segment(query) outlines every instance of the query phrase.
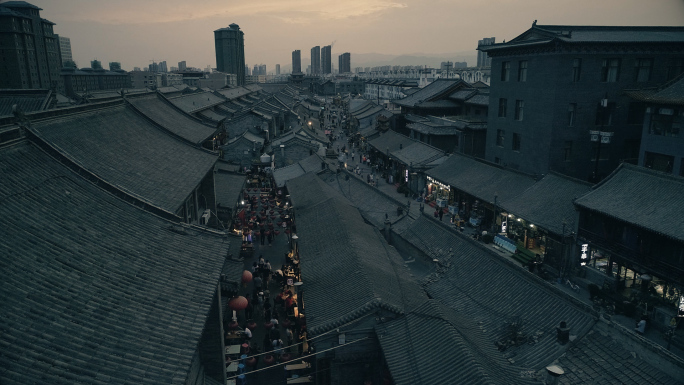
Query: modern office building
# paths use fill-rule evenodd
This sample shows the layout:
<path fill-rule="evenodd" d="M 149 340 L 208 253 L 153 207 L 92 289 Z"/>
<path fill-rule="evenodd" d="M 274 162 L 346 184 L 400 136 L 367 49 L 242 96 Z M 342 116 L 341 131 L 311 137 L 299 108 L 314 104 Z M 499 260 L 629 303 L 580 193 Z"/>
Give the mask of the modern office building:
<path fill-rule="evenodd" d="M 491 57 L 491 82 L 487 137 L 486 160 L 529 174 L 543 175 L 553 171 L 583 180 L 599 181 L 612 172 L 621 162 L 638 163 L 645 109 L 643 102 L 635 100 L 626 94 L 626 90 L 656 87 L 684 71 L 684 27 L 559 26 L 555 25 L 535 25 L 517 37 L 503 43 L 481 46 L 477 48 Z"/>
<path fill-rule="evenodd" d="M 331 46 L 329 45 L 321 48 L 321 58 L 320 56 L 321 72 L 323 74 L 331 74 L 332 72 L 331 53 Z"/>
<path fill-rule="evenodd" d="M 350 53 L 345 53 L 341 54 L 343 55 L 339 55 L 339 72 L 340 74 L 345 73 L 350 73 L 351 71 L 350 58 Z"/>
<path fill-rule="evenodd" d="M 237 75 L 237 84 L 240 86 L 245 84 L 245 67 L 244 44 L 244 33 L 240 30 L 239 25 L 232 23 L 229 27 L 219 29 L 214 31 L 215 37 L 215 44 L 217 67 L 217 71 Z"/>
<path fill-rule="evenodd" d="M 491 59 L 486 52 L 479 50 L 477 57 L 477 67 L 486 67 L 491 66 Z M 495 44 L 495 37 L 485 38 L 478 41 L 478 47 L 480 47 Z"/>
<path fill-rule="evenodd" d="M 292 73 L 301 73 L 301 52 L 300 50 L 296 50 L 292 52 Z"/>
<path fill-rule="evenodd" d="M 73 62 L 72 51 L 71 49 L 70 38 L 61 36 L 58 37 L 59 42 L 60 58 L 61 56 L 62 65 L 67 62 Z"/>
<path fill-rule="evenodd" d="M 317 75 L 321 73 L 321 51 L 320 46 L 316 46 L 311 49 L 311 75 Z"/>
<path fill-rule="evenodd" d="M 0 2 L 0 59 L 0 88 L 25 89 L 41 89 L 64 90 L 60 75 L 62 65 L 59 50 L 58 36 L 54 34 L 53 28 L 55 24 L 40 17 L 41 8 L 23 1 Z"/>
<path fill-rule="evenodd" d="M 275 75 L 280 75 L 280 64 L 276 64 L 275 67 Z"/>
<path fill-rule="evenodd" d="M 181 61 L 179 62 L 178 63 L 178 71 L 185 71 L 187 70 L 187 66 L 186 61 Z"/>

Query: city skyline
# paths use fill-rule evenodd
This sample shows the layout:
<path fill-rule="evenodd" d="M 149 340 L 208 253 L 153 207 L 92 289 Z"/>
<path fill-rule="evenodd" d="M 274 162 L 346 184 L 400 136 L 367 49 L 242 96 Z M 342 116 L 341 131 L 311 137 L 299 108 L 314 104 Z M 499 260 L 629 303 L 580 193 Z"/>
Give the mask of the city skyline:
<path fill-rule="evenodd" d="M 630 0 L 615 0 L 600 2 L 581 0 L 571 3 L 552 4 L 543 0 L 494 2 L 486 4 L 471 2 L 437 0 L 427 5 L 416 0 L 371 0 L 340 3 L 324 0 L 294 0 L 286 2 L 260 1 L 236 1 L 229 4 L 216 0 L 206 0 L 201 6 L 175 0 L 138 2 L 123 0 L 115 3 L 102 1 L 63 0 L 58 3 L 42 0 L 28 1 L 43 9 L 41 16 L 55 23 L 55 33 L 71 39 L 73 58 L 80 67 L 85 67 L 93 60 L 121 62 L 122 68 L 129 71 L 136 67 L 146 67 L 152 60 L 173 63 L 185 60 L 192 67 L 216 67 L 213 31 L 234 23 L 239 24 L 245 35 L 245 62 L 250 65 L 265 63 L 270 70 L 280 63 L 283 71 L 289 71 L 292 51 L 299 49 L 307 53 L 312 46 L 332 45 L 333 57 L 349 51 L 352 55 L 352 69 L 359 54 L 374 53 L 388 55 L 421 55 L 432 56 L 447 53 L 473 52 L 467 63 L 475 66 L 477 41 L 485 37 L 496 37 L 497 42 L 512 39 L 538 19 L 538 24 L 579 25 L 680 25 L 684 15 L 684 2 L 677 0 L 665 0 L 653 3 Z M 455 61 L 459 57 L 444 57 Z"/>

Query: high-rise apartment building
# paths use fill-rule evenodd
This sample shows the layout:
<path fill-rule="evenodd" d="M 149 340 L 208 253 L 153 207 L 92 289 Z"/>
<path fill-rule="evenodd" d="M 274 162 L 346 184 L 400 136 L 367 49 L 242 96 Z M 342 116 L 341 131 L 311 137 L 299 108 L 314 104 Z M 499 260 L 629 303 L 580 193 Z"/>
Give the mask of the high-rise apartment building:
<path fill-rule="evenodd" d="M 62 65 L 63 67 L 66 62 L 73 62 L 72 51 L 71 49 L 70 38 L 61 36 L 58 37 L 59 43 L 59 47 Z"/>
<path fill-rule="evenodd" d="M 321 58 L 320 56 L 321 72 L 323 74 L 330 74 L 332 73 L 331 52 L 331 46 L 329 45 L 321 48 Z"/>
<path fill-rule="evenodd" d="M 292 73 L 301 73 L 301 52 L 300 50 L 296 50 L 292 52 Z"/>
<path fill-rule="evenodd" d="M 161 61 L 159 64 L 159 72 L 165 73 L 168 72 L 168 69 L 166 61 Z"/>
<path fill-rule="evenodd" d="M 181 71 L 186 71 L 187 67 L 186 61 L 181 61 L 179 62 L 178 63 L 178 70 Z"/>
<path fill-rule="evenodd" d="M 276 64 L 275 67 L 275 75 L 280 75 L 280 64 Z"/>
<path fill-rule="evenodd" d="M 248 65 L 245 65 L 244 70 L 244 72 L 246 76 L 250 76 L 251 75 L 251 71 Z"/>
<path fill-rule="evenodd" d="M 316 46 L 311 49 L 311 75 L 316 75 L 321 73 L 321 51 L 320 46 Z"/>
<path fill-rule="evenodd" d="M 0 41 L 3 46 L 0 50 L 0 88 L 27 89 L 44 89 L 63 90 L 63 82 L 60 76 L 62 66 L 59 48 L 58 36 L 54 34 L 53 29 L 54 23 L 40 17 L 41 8 L 23 1 L 0 2 L 0 22 Z"/>
<path fill-rule="evenodd" d="M 217 67 L 217 71 L 237 75 L 237 86 L 245 85 L 245 67 L 244 44 L 244 33 L 240 30 L 239 25 L 232 23 L 229 27 L 219 29 L 214 31 L 215 37 L 215 44 Z"/>
<path fill-rule="evenodd" d="M 350 73 L 351 71 L 350 58 L 350 53 L 344 53 L 341 55 L 339 55 L 339 72 L 340 74 L 345 73 Z"/>
<path fill-rule="evenodd" d="M 478 51 L 477 62 L 477 67 L 487 67 L 491 66 L 491 59 L 486 52 L 482 51 Z M 490 38 L 485 38 L 478 41 L 478 47 L 491 45 L 495 44 L 495 36 Z"/>

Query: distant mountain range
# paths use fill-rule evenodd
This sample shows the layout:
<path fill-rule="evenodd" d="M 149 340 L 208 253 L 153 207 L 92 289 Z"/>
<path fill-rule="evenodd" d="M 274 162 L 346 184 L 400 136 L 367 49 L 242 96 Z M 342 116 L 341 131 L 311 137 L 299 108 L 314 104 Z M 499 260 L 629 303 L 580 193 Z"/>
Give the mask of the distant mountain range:
<path fill-rule="evenodd" d="M 473 51 L 465 51 L 450 53 L 431 54 L 417 53 L 394 55 L 371 53 L 365 53 L 359 54 L 351 53 L 351 63 L 352 67 L 357 67 L 393 65 L 398 65 L 402 66 L 411 65 L 424 65 L 429 67 L 438 68 L 442 62 L 448 61 L 457 62 L 467 62 L 470 67 L 476 65 L 477 57 L 477 53 L 474 49 Z"/>

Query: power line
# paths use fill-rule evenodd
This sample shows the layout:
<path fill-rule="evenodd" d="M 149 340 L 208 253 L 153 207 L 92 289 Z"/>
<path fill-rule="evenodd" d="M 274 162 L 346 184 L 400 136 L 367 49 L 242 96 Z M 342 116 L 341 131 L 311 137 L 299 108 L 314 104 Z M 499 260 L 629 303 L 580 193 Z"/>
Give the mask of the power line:
<path fill-rule="evenodd" d="M 254 370 L 249 372 L 243 373 L 244 375 L 251 374 L 266 370 L 283 365 L 302 360 L 309 357 L 315 356 L 318 354 L 322 353 L 342 347 L 362 341 L 369 339 L 369 337 L 365 337 L 358 340 L 353 341 L 340 345 L 311 354 L 304 356 L 288 361 L 269 366 L 265 368 L 259 369 Z M 228 380 L 236 378 L 240 375 L 236 375 L 231 377 L 227 377 Z"/>

